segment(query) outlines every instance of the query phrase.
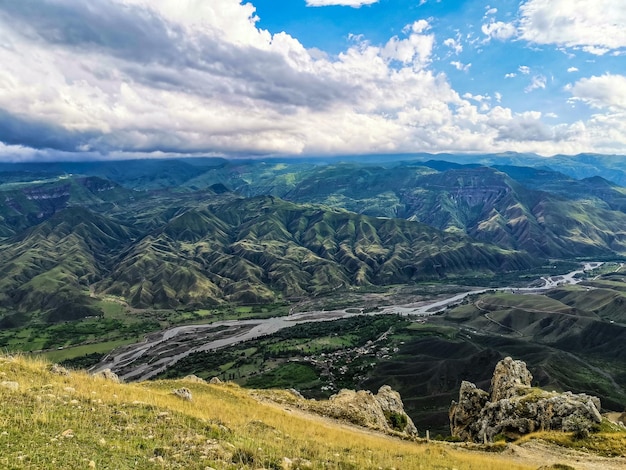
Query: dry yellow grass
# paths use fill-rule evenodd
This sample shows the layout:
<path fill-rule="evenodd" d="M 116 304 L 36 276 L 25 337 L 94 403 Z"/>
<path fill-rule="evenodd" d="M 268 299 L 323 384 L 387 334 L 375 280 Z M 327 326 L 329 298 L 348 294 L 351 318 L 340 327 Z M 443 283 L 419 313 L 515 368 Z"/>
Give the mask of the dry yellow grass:
<path fill-rule="evenodd" d="M 341 469 L 468 469 L 493 470 L 505 468 L 511 470 L 535 468 L 507 460 L 505 456 L 462 452 L 446 444 L 405 441 L 288 411 L 257 401 L 249 391 L 230 384 L 211 385 L 177 381 L 163 381 L 121 385 L 76 372 L 66 376 L 50 373 L 50 363 L 23 357 L 0 357 L 0 382 L 18 382 L 20 387 L 15 391 L 6 385 L 0 387 L 0 468 L 116 468 L 209 468 L 222 469 L 283 468 L 291 464 L 292 468 Z M 172 389 L 187 387 L 193 394 L 193 401 L 185 401 L 171 394 Z"/>

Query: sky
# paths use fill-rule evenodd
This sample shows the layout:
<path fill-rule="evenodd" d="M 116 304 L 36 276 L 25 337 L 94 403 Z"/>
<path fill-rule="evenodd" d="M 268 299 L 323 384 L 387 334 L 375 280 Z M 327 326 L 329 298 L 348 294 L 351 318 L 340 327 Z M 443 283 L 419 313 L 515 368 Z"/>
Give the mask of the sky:
<path fill-rule="evenodd" d="M 0 0 L 0 161 L 29 161 L 198 156 L 248 157 L 463 152 L 475 153 L 528 152 L 547 156 L 588 152 L 626 155 L 626 0 L 250 0 Z"/>

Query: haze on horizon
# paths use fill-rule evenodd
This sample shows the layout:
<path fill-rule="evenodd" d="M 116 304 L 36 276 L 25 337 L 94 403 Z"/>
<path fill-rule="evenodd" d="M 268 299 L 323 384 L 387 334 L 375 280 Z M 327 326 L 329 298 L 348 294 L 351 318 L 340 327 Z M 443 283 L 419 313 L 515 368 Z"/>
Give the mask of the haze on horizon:
<path fill-rule="evenodd" d="M 250 0 L 101 0 L 0 0 L 0 161 L 26 161 L 195 156 L 296 156 L 458 152 L 532 152 L 544 155 L 590 152 L 626 155 L 626 3 L 609 0 L 460 0 Z"/>

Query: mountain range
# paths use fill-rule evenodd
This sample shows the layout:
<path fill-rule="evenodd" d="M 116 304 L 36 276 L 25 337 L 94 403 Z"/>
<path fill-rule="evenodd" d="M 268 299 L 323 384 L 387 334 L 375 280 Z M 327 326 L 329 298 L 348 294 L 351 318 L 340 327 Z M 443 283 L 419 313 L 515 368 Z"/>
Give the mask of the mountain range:
<path fill-rule="evenodd" d="M 254 304 L 286 300 L 357 287 L 412 283 L 425 280 L 477 277 L 485 279 L 505 273 L 524 271 L 545 264 L 549 259 L 616 258 L 626 254 L 626 189 L 597 175 L 580 180 L 548 168 L 544 159 L 540 167 L 447 162 L 413 159 L 392 162 L 228 161 L 218 159 L 0 164 L 0 246 L 0 307 L 4 312 L 1 320 L 5 326 L 24 324 L 35 317 L 55 321 L 98 315 L 92 297 L 102 294 L 118 296 L 136 308 L 200 308 L 226 302 Z M 531 157 L 500 156 L 498 162 L 534 161 Z M 583 161 L 606 162 L 608 158 L 590 157 Z M 619 169 L 606 166 L 601 173 L 612 174 Z"/>

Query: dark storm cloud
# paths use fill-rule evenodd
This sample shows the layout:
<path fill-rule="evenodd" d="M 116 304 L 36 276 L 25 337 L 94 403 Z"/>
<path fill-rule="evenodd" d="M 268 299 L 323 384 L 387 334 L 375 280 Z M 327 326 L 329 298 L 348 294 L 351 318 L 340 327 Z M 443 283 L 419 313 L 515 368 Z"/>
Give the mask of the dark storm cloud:
<path fill-rule="evenodd" d="M 130 74 L 130 78 L 148 86 L 160 89 L 176 90 L 201 96 L 214 96 L 218 94 L 226 100 L 244 97 L 262 100 L 282 106 L 309 107 L 313 109 L 323 109 L 338 101 L 354 100 L 359 91 L 354 86 L 309 73 L 294 70 L 280 54 L 245 46 L 240 46 L 223 42 L 215 35 L 187 35 L 177 26 L 167 22 L 153 12 L 137 6 L 126 6 L 106 0 L 0 0 L 0 18 L 29 39 L 84 52 L 92 52 L 120 59 L 126 63 L 113 64 Z M 217 83 L 212 78 L 223 79 L 229 84 Z"/>
<path fill-rule="evenodd" d="M 111 54 L 128 59 L 147 60 L 168 57 L 176 57 L 176 52 L 168 35 L 168 28 L 164 21 L 149 11 L 138 7 L 115 4 L 107 0 L 0 0 L 0 14 L 8 24 L 32 39 L 38 38 L 47 43 L 83 49 L 107 51 Z"/>
<path fill-rule="evenodd" d="M 0 141 L 8 145 L 18 145 L 36 149 L 52 149 L 62 151 L 75 151 L 88 142 L 96 134 L 92 133 L 82 133 L 69 131 L 59 126 L 50 123 L 14 115 L 0 108 Z"/>
<path fill-rule="evenodd" d="M 325 109 L 334 103 L 347 101 L 356 102 L 361 91 L 357 86 L 348 85 L 310 74 L 297 71 L 290 67 L 279 54 L 247 48 L 231 46 L 232 51 L 210 50 L 195 62 L 187 61 L 183 69 L 163 67 L 159 64 L 148 64 L 128 63 L 121 66 L 124 71 L 136 81 L 150 87 L 172 91 L 182 91 L 203 97 L 219 97 L 224 100 L 235 103 L 245 98 L 265 101 L 279 106 L 306 107 L 317 110 Z"/>

